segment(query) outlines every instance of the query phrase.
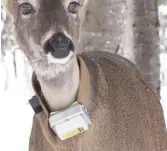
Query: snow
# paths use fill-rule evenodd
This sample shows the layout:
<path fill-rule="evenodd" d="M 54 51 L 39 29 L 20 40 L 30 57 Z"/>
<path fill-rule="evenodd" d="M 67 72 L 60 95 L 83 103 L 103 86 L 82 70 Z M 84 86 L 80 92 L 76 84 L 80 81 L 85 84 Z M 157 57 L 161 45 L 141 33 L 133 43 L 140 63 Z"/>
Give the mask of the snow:
<path fill-rule="evenodd" d="M 28 145 L 30 132 L 32 123 L 33 113 L 32 109 L 28 103 L 28 99 L 30 99 L 34 92 L 28 91 L 32 89 L 27 84 L 27 80 L 25 75 L 24 74 L 25 70 L 23 54 L 18 50 L 16 53 L 17 58 L 18 62 L 17 63 L 19 70 L 18 74 L 18 78 L 14 78 L 14 76 L 12 76 L 12 71 L 13 69 L 11 63 L 12 57 L 8 53 L 4 61 L 5 65 L 2 63 L 0 63 L 0 67 L 1 73 L 5 73 L 5 68 L 6 66 L 9 70 L 9 76 L 10 74 L 9 80 L 10 82 L 8 86 L 9 88 L 5 91 L 4 91 L 2 86 L 3 86 L 5 79 L 6 75 L 4 74 L 0 74 L 1 83 L 0 92 L 1 99 L 0 114 L 1 123 L 0 128 L 0 136 L 3 136 L 1 142 L 3 141 L 0 146 L 0 150 L 9 151 L 12 149 L 15 151 L 28 151 Z M 31 74 L 31 68 L 30 70 L 29 68 L 30 72 Z M 10 146 L 9 144 L 10 141 Z"/>
<path fill-rule="evenodd" d="M 160 68 L 161 72 L 161 102 L 164 112 L 166 124 L 166 129 L 167 127 L 167 53 L 161 53 L 160 56 L 161 70 Z"/>
<path fill-rule="evenodd" d="M 26 98 L 22 89 L 21 88 L 21 84 L 18 84 L 17 80 L 13 83 L 15 87 L 11 87 L 8 91 L 1 93 L 1 99 L 0 114 L 0 118 L 2 122 L 0 128 L 1 126 L 0 133 L 2 137 L 3 135 L 3 140 L 0 146 L 0 150 L 9 151 L 12 149 L 15 151 L 28 151 L 29 133 L 30 135 L 31 126 L 33 115 L 32 109 L 30 107 L 26 101 L 30 98 Z"/>
<path fill-rule="evenodd" d="M 160 48 L 162 51 L 159 57 L 160 57 L 160 62 L 161 66 L 160 70 L 161 74 L 161 100 L 160 100 L 162 105 L 165 117 L 166 125 L 166 130 L 167 128 L 167 17 L 166 19 L 167 15 L 167 5 L 162 4 L 161 6 L 160 4 L 158 11 L 159 15 L 160 25 L 161 25 L 159 31 L 160 40 L 162 41 L 160 45 Z"/>

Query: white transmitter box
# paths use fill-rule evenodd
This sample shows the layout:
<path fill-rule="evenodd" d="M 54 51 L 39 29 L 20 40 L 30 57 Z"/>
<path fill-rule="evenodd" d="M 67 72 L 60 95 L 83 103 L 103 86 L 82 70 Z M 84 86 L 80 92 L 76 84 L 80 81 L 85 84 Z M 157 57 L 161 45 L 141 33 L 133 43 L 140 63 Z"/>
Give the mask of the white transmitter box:
<path fill-rule="evenodd" d="M 63 110 L 59 112 L 52 112 L 50 115 L 49 122 L 50 126 L 52 129 L 57 135 L 61 140 L 64 140 L 74 136 L 87 130 L 88 130 L 89 126 L 91 123 L 89 116 L 86 110 L 83 105 L 81 105 L 77 102 L 76 102 L 71 105 L 71 106 L 66 109 Z"/>

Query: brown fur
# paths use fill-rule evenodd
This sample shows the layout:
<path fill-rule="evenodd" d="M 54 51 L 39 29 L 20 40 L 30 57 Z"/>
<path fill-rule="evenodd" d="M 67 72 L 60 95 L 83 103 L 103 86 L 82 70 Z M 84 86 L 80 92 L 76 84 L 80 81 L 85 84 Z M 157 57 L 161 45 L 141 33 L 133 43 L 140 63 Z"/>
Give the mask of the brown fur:
<path fill-rule="evenodd" d="M 62 141 L 55 137 L 54 138 L 56 142 L 53 147 L 51 146 L 43 135 L 41 128 L 36 118 L 34 118 L 30 142 L 30 151 L 78 151 L 148 151 L 166 151 L 167 147 L 166 133 L 163 112 L 159 100 L 155 94 L 143 81 L 135 68 L 131 62 L 121 57 L 104 52 L 88 52 L 81 55 L 89 70 L 91 77 L 91 85 L 93 88 L 93 93 L 94 95 L 91 99 L 92 103 L 96 104 L 96 108 L 90 109 L 92 124 L 91 128 L 88 131 L 70 139 Z"/>

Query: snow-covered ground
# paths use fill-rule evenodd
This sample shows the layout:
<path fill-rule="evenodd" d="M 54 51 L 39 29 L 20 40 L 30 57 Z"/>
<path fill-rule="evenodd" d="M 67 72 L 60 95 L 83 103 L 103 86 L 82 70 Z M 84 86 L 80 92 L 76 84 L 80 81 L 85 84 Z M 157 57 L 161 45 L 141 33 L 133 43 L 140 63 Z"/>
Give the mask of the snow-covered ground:
<path fill-rule="evenodd" d="M 13 57 L 10 53 L 6 53 L 6 55 L 4 59 L 4 63 L 0 62 L 0 105 L 0 142 L 0 151 L 28 151 L 28 143 L 32 120 L 33 115 L 33 111 L 28 103 L 28 99 L 30 99 L 33 94 L 32 90 L 31 85 L 27 85 L 27 83 L 30 83 L 30 79 L 26 78 L 31 76 L 31 70 L 23 54 L 18 50 L 16 50 L 16 54 L 17 75 L 17 79 L 13 74 L 13 67 L 12 61 Z M 166 121 L 166 126 L 167 124 L 167 53 L 162 52 L 160 56 L 161 66 L 161 79 L 163 80 L 161 84 L 161 101 L 164 111 L 164 113 Z M 6 78 L 7 76 L 9 81 L 8 85 L 8 89 L 4 91 L 4 85 L 6 85 Z M 164 12 L 167 11 L 167 7 L 166 9 L 165 6 L 162 6 L 162 10 L 164 7 Z M 26 73 L 30 74 L 29 76 L 24 76 L 28 74 Z M 1 30 L 2 28 L 2 23 L 1 25 Z"/>
<path fill-rule="evenodd" d="M 13 78 L 13 71 L 8 71 L 9 73 L 8 77 L 10 81 L 7 91 L 3 91 L 3 87 L 2 86 L 4 83 L 6 75 L 1 74 L 4 73 L 6 69 L 2 63 L 0 63 L 0 87 L 0 94 L 1 100 L 0 98 L 1 103 L 0 108 L 0 142 L 1 140 L 0 147 L 0 151 L 28 151 L 29 134 L 30 134 L 31 127 L 33 115 L 34 114 L 32 110 L 32 109 L 28 103 L 28 99 L 30 99 L 33 94 L 33 92 L 29 91 L 33 89 L 28 85 L 27 86 L 27 81 L 31 80 L 26 78 L 28 77 L 23 75 L 25 74 L 23 73 L 31 73 L 31 71 L 24 71 L 28 69 L 31 70 L 31 68 L 25 68 L 25 65 L 23 54 L 18 50 L 16 54 L 17 57 L 19 62 L 16 63 L 20 66 L 18 66 L 18 70 L 19 70 L 17 79 Z M 8 68 L 12 67 L 11 62 L 12 56 L 10 56 L 11 53 L 6 56 L 5 61 L 6 63 L 8 62 L 9 64 L 5 64 Z"/>

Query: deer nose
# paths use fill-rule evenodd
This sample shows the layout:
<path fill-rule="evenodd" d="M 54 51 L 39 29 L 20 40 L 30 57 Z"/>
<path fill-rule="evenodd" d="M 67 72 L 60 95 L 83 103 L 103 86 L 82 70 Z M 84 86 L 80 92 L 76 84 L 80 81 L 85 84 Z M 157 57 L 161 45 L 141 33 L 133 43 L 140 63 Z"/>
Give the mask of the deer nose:
<path fill-rule="evenodd" d="M 54 35 L 50 40 L 50 45 L 51 45 L 53 49 L 57 50 L 58 49 L 68 49 L 68 48 L 70 44 L 70 40 L 62 33 L 58 33 Z"/>
<path fill-rule="evenodd" d="M 62 33 L 60 32 L 55 34 L 48 40 L 48 41 L 45 46 L 45 51 L 46 53 L 51 52 L 52 56 L 56 58 L 64 58 L 68 56 L 71 50 L 72 52 L 73 50 L 73 44 L 71 40 Z"/>

